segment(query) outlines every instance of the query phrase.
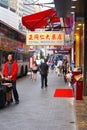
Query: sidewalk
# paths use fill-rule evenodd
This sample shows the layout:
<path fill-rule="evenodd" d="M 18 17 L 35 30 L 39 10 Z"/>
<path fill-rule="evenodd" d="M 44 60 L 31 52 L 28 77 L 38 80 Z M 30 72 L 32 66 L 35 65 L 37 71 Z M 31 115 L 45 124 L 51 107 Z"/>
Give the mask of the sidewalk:
<path fill-rule="evenodd" d="M 76 112 L 77 119 L 78 125 L 78 129 L 81 130 L 87 130 L 87 97 L 83 97 L 83 100 L 76 100 L 75 104 Z"/>
<path fill-rule="evenodd" d="M 37 81 L 31 81 L 30 77 L 28 76 L 18 80 L 17 82 L 17 86 L 20 97 L 20 101 L 19 105 L 15 105 L 13 104 L 10 106 L 4 109 L 0 110 L 0 130 L 78 130 L 77 127 L 77 123 L 75 109 L 74 98 L 54 98 L 53 96 L 56 88 L 66 88 L 65 84 L 63 80 L 63 77 L 58 77 L 55 72 L 51 71 L 50 72 L 48 78 L 48 88 L 45 88 L 41 89 L 40 76 L 38 72 L 38 76 Z"/>

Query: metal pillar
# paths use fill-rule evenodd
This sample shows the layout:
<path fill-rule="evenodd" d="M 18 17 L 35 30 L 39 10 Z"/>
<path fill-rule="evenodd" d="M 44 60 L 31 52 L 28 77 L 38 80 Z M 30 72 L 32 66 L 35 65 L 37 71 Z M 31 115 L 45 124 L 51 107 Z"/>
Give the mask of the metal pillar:
<path fill-rule="evenodd" d="M 85 6 L 84 11 L 84 96 L 87 96 L 87 10 Z M 86 0 L 84 0 L 84 5 L 86 5 Z"/>

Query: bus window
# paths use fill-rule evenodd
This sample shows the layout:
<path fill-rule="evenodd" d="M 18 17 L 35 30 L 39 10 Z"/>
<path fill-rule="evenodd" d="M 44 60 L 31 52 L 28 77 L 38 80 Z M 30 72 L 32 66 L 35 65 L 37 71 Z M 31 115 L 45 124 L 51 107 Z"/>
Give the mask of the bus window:
<path fill-rule="evenodd" d="M 23 61 L 26 62 L 28 61 L 28 54 L 23 54 Z"/>
<path fill-rule="evenodd" d="M 17 60 L 19 60 L 23 61 L 23 54 L 19 53 L 17 53 Z"/>
<path fill-rule="evenodd" d="M 8 59 L 7 60 L 8 52 L 4 51 L 2 51 L 2 52 L 2 64 L 4 64 Z"/>

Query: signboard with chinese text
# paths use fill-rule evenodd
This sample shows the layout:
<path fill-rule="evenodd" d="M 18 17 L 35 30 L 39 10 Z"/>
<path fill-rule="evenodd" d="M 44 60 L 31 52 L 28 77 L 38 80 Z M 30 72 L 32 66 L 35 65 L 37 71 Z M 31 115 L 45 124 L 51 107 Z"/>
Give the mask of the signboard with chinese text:
<path fill-rule="evenodd" d="M 51 31 L 53 32 L 49 31 L 44 31 L 46 32 L 31 32 L 27 33 L 26 38 L 26 45 L 32 45 L 30 46 L 37 45 L 48 45 L 46 46 L 50 45 L 54 45 L 52 46 L 57 45 L 64 45 L 64 33 L 63 32 Z"/>

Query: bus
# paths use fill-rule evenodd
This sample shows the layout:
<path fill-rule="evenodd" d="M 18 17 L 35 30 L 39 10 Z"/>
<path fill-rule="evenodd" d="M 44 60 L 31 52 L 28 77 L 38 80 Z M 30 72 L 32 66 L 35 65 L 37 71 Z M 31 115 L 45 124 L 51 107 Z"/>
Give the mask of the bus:
<path fill-rule="evenodd" d="M 7 56 L 9 53 L 13 54 L 15 60 L 17 61 L 18 65 L 18 77 L 21 76 L 23 76 L 27 74 L 28 70 L 29 62 L 28 58 L 29 56 L 29 51 L 28 53 L 29 49 L 28 46 L 26 44 L 26 36 L 17 30 L 13 28 L 7 24 L 3 22 L 0 19 L 0 70 L 3 70 L 3 65 L 7 60 Z"/>

